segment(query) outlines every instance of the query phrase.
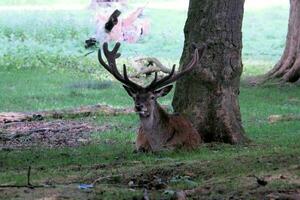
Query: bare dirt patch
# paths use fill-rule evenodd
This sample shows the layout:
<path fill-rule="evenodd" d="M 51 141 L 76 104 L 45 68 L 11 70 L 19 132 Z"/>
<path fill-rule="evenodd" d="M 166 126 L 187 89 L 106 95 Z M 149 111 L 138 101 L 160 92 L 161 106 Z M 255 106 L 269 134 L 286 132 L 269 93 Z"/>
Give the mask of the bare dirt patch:
<path fill-rule="evenodd" d="M 14 199 L 18 200 L 31 199 L 55 200 L 76 199 L 80 200 L 83 199 L 92 199 L 95 195 L 93 191 L 87 191 L 89 192 L 79 190 L 76 185 L 61 185 L 51 188 L 40 188 L 36 189 L 24 188 L 10 188 L 0 189 L 0 199 Z"/>
<path fill-rule="evenodd" d="M 4 124 L 0 123 L 0 149 L 14 149 L 31 147 L 35 146 L 42 147 L 56 148 L 57 147 L 74 147 L 91 143 L 91 132 L 101 132 L 110 129 L 111 127 L 110 125 L 96 126 L 90 123 L 85 122 L 81 122 L 73 120 L 54 120 L 52 121 L 30 121 L 10 123 Z"/>

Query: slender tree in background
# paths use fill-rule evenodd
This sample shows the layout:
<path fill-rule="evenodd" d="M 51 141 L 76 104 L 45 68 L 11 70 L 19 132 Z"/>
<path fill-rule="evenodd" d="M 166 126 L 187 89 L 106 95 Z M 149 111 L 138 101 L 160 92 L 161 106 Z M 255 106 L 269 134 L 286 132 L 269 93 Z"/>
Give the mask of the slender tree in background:
<path fill-rule="evenodd" d="M 177 82 L 173 102 L 174 111 L 181 113 L 190 119 L 193 124 L 203 138 L 205 142 L 222 142 L 234 144 L 244 143 L 248 141 L 244 134 L 244 130 L 242 124 L 238 98 L 239 92 L 240 78 L 242 71 L 241 48 L 242 50 L 242 31 L 241 33 L 244 7 L 244 0 L 190 0 L 188 12 L 188 17 L 184 28 L 185 38 L 184 48 L 180 62 L 180 66 L 185 66 L 189 61 L 192 55 L 193 50 L 190 48 L 192 43 L 207 43 L 207 48 L 200 63 L 195 71 Z"/>
<path fill-rule="evenodd" d="M 278 78 L 286 82 L 295 82 L 299 80 L 300 76 L 300 0 L 290 0 L 290 10 L 288 30 L 285 49 L 283 54 L 281 58 L 271 71 L 267 73 L 267 79 L 274 78 Z"/>

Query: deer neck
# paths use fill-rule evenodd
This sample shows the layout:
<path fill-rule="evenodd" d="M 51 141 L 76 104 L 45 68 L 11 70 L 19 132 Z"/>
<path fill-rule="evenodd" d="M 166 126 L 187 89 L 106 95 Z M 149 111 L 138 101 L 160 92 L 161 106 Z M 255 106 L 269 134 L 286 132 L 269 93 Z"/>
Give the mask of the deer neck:
<path fill-rule="evenodd" d="M 169 121 L 169 116 L 167 112 L 157 103 L 156 104 L 151 114 L 148 118 L 140 118 L 141 120 L 141 125 L 143 130 L 146 135 L 151 146 L 153 150 L 158 150 L 162 147 L 169 136 L 168 135 L 169 129 L 168 125 Z"/>
<path fill-rule="evenodd" d="M 143 126 L 144 131 L 148 131 L 146 132 L 159 128 L 163 128 L 168 121 L 169 121 L 169 117 L 165 110 L 157 103 L 156 103 L 154 108 L 149 117 L 146 118 L 140 117 L 142 128 Z"/>

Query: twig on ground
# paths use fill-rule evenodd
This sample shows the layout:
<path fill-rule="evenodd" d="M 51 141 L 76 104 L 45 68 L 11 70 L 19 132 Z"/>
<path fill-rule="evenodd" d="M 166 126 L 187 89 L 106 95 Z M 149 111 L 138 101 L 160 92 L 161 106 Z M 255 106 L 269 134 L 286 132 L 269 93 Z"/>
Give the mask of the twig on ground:
<path fill-rule="evenodd" d="M 38 188 L 51 187 L 48 185 L 35 185 L 31 184 L 30 180 L 31 172 L 31 166 L 29 166 L 27 172 L 27 184 L 25 185 L 0 185 L 0 188 L 28 188 L 33 189 Z"/>
<path fill-rule="evenodd" d="M 27 178 L 27 184 L 28 186 L 32 186 L 32 184 L 30 182 L 31 168 L 31 166 L 28 167 Z"/>
<path fill-rule="evenodd" d="M 122 176 L 120 175 L 109 175 L 111 176 L 100 177 L 93 181 L 91 185 L 94 185 L 99 182 L 105 180 L 114 178 L 118 178 Z"/>

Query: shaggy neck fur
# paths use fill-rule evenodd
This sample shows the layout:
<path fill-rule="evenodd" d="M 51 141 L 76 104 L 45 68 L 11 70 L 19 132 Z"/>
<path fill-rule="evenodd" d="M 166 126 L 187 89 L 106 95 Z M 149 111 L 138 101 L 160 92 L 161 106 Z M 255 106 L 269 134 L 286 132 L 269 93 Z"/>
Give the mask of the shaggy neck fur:
<path fill-rule="evenodd" d="M 169 137 L 169 133 L 170 131 L 168 129 L 169 117 L 165 110 L 162 109 L 158 103 L 157 102 L 154 108 L 149 117 L 146 118 L 140 117 L 141 121 L 141 125 L 146 135 L 151 146 L 152 150 L 160 150 L 166 142 Z"/>

